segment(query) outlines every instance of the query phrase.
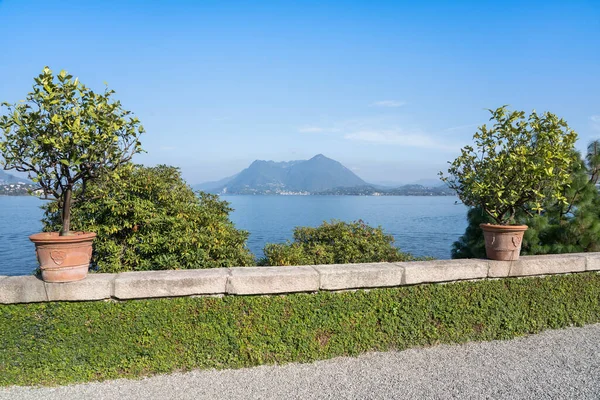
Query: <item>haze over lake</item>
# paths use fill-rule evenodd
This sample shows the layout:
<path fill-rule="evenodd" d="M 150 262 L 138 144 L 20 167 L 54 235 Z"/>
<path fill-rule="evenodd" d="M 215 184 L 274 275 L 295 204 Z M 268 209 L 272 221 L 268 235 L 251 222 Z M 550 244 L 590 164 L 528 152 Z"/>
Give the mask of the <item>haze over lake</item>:
<path fill-rule="evenodd" d="M 267 242 L 283 242 L 292 238 L 294 226 L 315 226 L 332 219 L 351 221 L 360 219 L 373 226 L 381 225 L 386 233 L 392 234 L 401 249 L 418 256 L 430 256 L 440 259 L 450 259 L 451 244 L 464 232 L 467 225 L 465 206 L 455 204 L 457 198 L 452 196 L 247 196 L 220 196 L 228 201 L 235 210 L 230 216 L 236 227 L 250 231 L 248 246 L 255 255 L 262 256 L 262 249 Z M 40 231 L 43 212 L 39 207 L 44 202 L 34 197 L 0 197 L 0 275 L 15 275 L 30 274 L 37 267 L 34 246 L 28 239 L 29 235 Z"/>

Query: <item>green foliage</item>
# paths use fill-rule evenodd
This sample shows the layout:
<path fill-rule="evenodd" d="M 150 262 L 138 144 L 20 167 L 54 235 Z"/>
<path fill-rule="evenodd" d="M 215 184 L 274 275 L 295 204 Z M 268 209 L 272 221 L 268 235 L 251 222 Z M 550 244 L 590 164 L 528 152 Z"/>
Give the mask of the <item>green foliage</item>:
<path fill-rule="evenodd" d="M 264 249 L 265 258 L 259 261 L 261 265 L 283 266 L 292 265 L 307 265 L 378 262 L 410 261 L 416 259 L 409 254 L 403 253 L 395 246 L 393 237 L 384 233 L 381 227 L 373 228 L 361 221 L 349 223 L 334 220 L 330 223 L 324 222 L 320 227 L 297 227 L 294 231 L 294 242 L 282 244 L 267 244 Z"/>
<path fill-rule="evenodd" d="M 2 103 L 7 109 L 5 115 L 0 117 L 0 127 L 4 134 L 0 141 L 0 154 L 3 158 L 4 168 L 25 172 L 43 191 L 46 196 L 50 195 L 57 199 L 63 209 L 63 233 L 68 233 L 71 194 L 75 186 L 79 184 L 85 189 L 87 182 L 102 176 L 115 174 L 117 168 L 131 159 L 132 155 L 142 151 L 138 138 L 144 131 L 138 119 L 122 108 L 120 102 L 112 99 L 114 91 L 106 89 L 102 94 L 95 93 L 63 70 L 57 76 L 46 66 L 40 75 L 34 79 L 35 85 L 24 101 L 13 105 Z"/>
<path fill-rule="evenodd" d="M 600 170 L 600 140 L 592 140 L 588 145 L 586 157 L 587 166 L 589 170 L 590 176 L 590 181 L 597 183 L 599 178 Z"/>
<path fill-rule="evenodd" d="M 464 204 L 471 207 L 478 207 L 491 217 L 498 224 L 514 223 L 517 211 L 542 211 L 544 204 L 550 199 L 565 203 L 564 188 L 570 181 L 569 174 L 573 160 L 572 154 L 577 135 L 563 120 L 548 112 L 540 116 L 535 111 L 526 119 L 523 111 L 508 111 L 505 106 L 494 110 L 490 110 L 494 124 L 490 129 L 484 124 L 474 136 L 475 148 L 466 145 L 461 151 L 461 155 L 450 163 L 447 177 L 440 172 L 441 179 L 455 190 Z"/>
<path fill-rule="evenodd" d="M 121 169 L 119 180 L 111 179 L 105 176 L 87 187 L 88 201 L 76 204 L 73 208 L 73 227 L 78 230 L 97 232 L 92 262 L 101 272 L 228 267 L 252 265 L 255 260 L 246 247 L 247 232 L 235 229 L 228 216 L 232 210 L 227 203 L 216 196 L 202 193 L 198 197 L 189 186 L 183 181 L 177 168 L 162 165 L 152 168 L 128 165 Z M 54 201 L 46 207 L 44 229 L 51 231 L 60 228 L 60 216 L 58 204 Z"/>
<path fill-rule="evenodd" d="M 51 385 L 139 376 L 200 368 L 236 368 L 275 363 L 305 362 L 367 352 L 470 341 L 508 339 L 545 330 L 600 322 L 600 274 L 584 273 L 540 278 L 511 279 L 465 282 L 443 285 L 425 285 L 340 293 L 300 294 L 268 297 L 238 296 L 219 298 L 182 298 L 119 302 L 59 302 L 36 304 L 0 305 L 0 385 Z"/>
<path fill-rule="evenodd" d="M 458 240 L 453 243 L 451 253 L 451 257 L 455 259 L 460 258 L 487 258 L 485 247 L 485 243 L 482 229 L 480 228 L 480 224 L 485 223 L 492 223 L 494 222 L 489 215 L 485 214 L 480 207 L 474 207 L 469 209 L 467 215 L 468 225 L 463 235 Z M 522 243 L 522 247 L 521 254 L 524 254 L 525 243 Z M 516 221 L 520 221 L 520 219 L 516 217 Z M 525 236 L 523 242 L 526 242 Z"/>
<path fill-rule="evenodd" d="M 521 211 L 516 213 L 515 219 L 517 223 L 528 225 L 528 230 L 524 233 L 521 254 L 528 255 L 600 251 L 600 195 L 595 185 L 598 178 L 594 172 L 596 168 L 593 162 L 593 157 L 587 156 L 588 163 L 587 167 L 577 152 L 572 153 L 574 161 L 571 167 L 569 185 L 564 186 L 561 194 L 565 201 L 548 201 L 543 205 L 544 211 L 533 216 Z M 478 226 L 482 223 L 492 223 L 492 219 L 477 206 L 468 211 L 469 224 L 463 236 L 453 244 L 452 258 L 485 258 L 485 244 L 482 231 Z"/>

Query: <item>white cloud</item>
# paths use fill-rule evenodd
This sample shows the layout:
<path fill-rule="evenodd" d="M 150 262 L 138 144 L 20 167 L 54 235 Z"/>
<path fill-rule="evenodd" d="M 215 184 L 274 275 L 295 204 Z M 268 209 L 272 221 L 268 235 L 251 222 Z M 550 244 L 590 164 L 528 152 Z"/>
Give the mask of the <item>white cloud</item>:
<path fill-rule="evenodd" d="M 393 119 L 380 117 L 372 118 L 359 118 L 343 121 L 333 122 L 327 125 L 305 125 L 297 129 L 302 133 L 316 133 L 332 135 L 344 140 L 388 146 L 396 146 L 400 147 L 433 149 L 448 152 L 456 152 L 462 147 L 451 139 L 463 130 L 472 129 L 475 125 L 465 125 L 448 128 L 436 133 L 428 133 L 416 126 L 404 126 L 397 118 Z"/>
<path fill-rule="evenodd" d="M 469 125 L 464 125 L 447 128 L 443 131 L 453 132 L 455 131 L 470 130 L 471 128 L 475 128 L 481 125 L 479 124 L 467 124 Z"/>
<path fill-rule="evenodd" d="M 595 130 L 600 131 L 600 115 L 593 115 L 595 116 L 591 116 L 590 119 L 592 124 L 592 128 Z"/>
<path fill-rule="evenodd" d="M 339 132 L 340 130 L 336 128 L 326 128 L 315 126 L 306 126 L 298 128 L 298 132 L 303 133 L 316 133 Z"/>
<path fill-rule="evenodd" d="M 394 108 L 401 107 L 407 104 L 407 103 L 403 101 L 388 100 L 384 100 L 382 101 L 378 101 L 372 104 L 372 106 L 377 107 L 383 107 Z"/>
<path fill-rule="evenodd" d="M 298 131 L 301 133 L 320 133 L 325 131 L 325 129 L 320 127 L 312 126 L 305 126 L 307 127 L 302 127 L 298 128 Z"/>
<path fill-rule="evenodd" d="M 457 150 L 461 147 L 445 144 L 426 134 L 420 133 L 405 133 L 399 130 L 395 129 L 393 130 L 365 130 L 347 134 L 343 137 L 349 140 L 391 145 L 399 145 L 409 147 L 427 148 L 451 151 Z"/>

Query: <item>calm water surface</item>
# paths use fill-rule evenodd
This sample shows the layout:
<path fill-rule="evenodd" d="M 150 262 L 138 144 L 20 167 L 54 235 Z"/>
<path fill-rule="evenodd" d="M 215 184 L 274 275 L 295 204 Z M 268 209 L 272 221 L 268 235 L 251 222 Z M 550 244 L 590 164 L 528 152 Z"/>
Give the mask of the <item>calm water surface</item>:
<path fill-rule="evenodd" d="M 336 219 L 345 221 L 362 220 L 373 226 L 381 225 L 387 233 L 392 234 L 401 249 L 419 256 L 432 256 L 439 259 L 450 258 L 451 245 L 464 231 L 467 225 L 465 206 L 455 204 L 457 198 L 449 196 L 437 197 L 400 196 L 222 196 L 235 210 L 230 217 L 238 228 L 250 231 L 248 246 L 255 255 L 262 256 L 262 249 L 267 242 L 282 242 L 292 238 L 294 226 L 316 226 L 327 220 Z M 28 236 L 41 230 L 42 200 L 32 197 L 0 197 L 0 275 L 11 275 L 30 274 L 37 266 L 33 244 L 28 240 Z"/>
<path fill-rule="evenodd" d="M 40 206 L 45 202 L 35 197 L 24 197 L 0 196 L 0 275 L 12 275 L 31 274 L 37 266 L 37 261 L 35 255 L 35 246 L 29 241 L 28 236 L 41 230 L 41 220 L 43 213 Z"/>

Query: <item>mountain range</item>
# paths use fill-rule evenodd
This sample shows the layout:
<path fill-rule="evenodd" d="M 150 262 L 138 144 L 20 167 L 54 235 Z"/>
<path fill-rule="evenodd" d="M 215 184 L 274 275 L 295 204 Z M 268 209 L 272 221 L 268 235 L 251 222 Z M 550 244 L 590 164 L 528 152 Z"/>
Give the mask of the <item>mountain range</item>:
<path fill-rule="evenodd" d="M 319 154 L 308 160 L 300 160 L 284 162 L 279 162 L 259 160 L 254 161 L 249 167 L 237 174 L 219 181 L 196 185 L 196 189 L 213 192 L 241 194 L 273 194 L 291 192 L 305 192 L 314 193 L 341 187 L 353 187 L 366 185 L 366 182 L 340 163 L 336 161 Z"/>
<path fill-rule="evenodd" d="M 2 170 L 0 170 L 0 185 L 23 183 L 30 184 L 31 182 L 27 179 L 14 176 Z"/>
<path fill-rule="evenodd" d="M 217 181 L 195 185 L 193 189 L 222 194 L 284 194 L 380 195 L 449 195 L 453 193 L 439 182 L 433 187 L 415 184 L 396 187 L 388 187 L 380 185 L 369 184 L 339 162 L 319 154 L 308 160 L 301 160 L 282 162 L 256 160 L 249 167 L 234 175 Z"/>

